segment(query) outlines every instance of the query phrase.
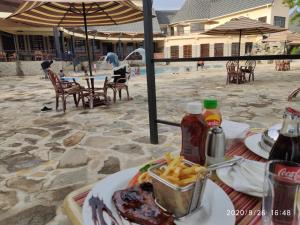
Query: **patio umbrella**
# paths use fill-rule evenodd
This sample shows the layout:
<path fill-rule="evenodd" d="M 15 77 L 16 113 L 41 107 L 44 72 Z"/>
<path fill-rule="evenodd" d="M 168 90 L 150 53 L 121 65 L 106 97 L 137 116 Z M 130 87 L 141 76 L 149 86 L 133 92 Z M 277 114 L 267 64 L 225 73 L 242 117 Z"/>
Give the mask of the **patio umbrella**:
<path fill-rule="evenodd" d="M 241 36 L 244 35 L 254 35 L 259 34 L 274 33 L 286 30 L 286 29 L 276 26 L 275 26 L 255 20 L 245 17 L 241 17 L 237 18 L 234 18 L 227 22 L 212 29 L 208 31 L 203 33 L 203 34 L 212 35 L 239 35 L 239 41 L 238 56 L 240 56 L 241 44 Z"/>
<path fill-rule="evenodd" d="M 96 26 L 111 25 L 124 24 L 143 20 L 143 11 L 129 0 L 68 0 L 24 0 L 17 10 L 12 15 L 7 18 L 18 22 L 34 26 L 67 27 L 65 28 L 85 26 L 86 45 L 88 56 L 90 76 L 93 76 L 92 72 L 91 59 L 88 41 L 88 31 L 87 26 Z M 94 85 L 92 79 L 92 89 Z"/>
<path fill-rule="evenodd" d="M 300 44 L 300 34 L 287 30 L 282 32 L 271 34 L 267 38 L 262 40 L 262 42 L 277 42 L 284 43 L 284 49 L 286 53 L 288 43 L 293 44 Z"/>

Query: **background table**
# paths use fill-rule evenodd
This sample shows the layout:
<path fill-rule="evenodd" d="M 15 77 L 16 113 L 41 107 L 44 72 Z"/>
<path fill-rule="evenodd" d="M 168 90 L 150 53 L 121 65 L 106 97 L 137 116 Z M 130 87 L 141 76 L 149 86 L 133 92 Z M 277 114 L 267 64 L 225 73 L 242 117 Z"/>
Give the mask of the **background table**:
<path fill-rule="evenodd" d="M 254 197 L 235 191 L 219 180 L 217 179 L 213 179 L 228 195 L 232 202 L 235 208 L 236 222 L 237 225 L 256 225 L 261 224 L 261 198 Z M 91 189 L 95 185 L 91 185 L 82 188 L 74 192 L 70 193 L 67 197 L 64 202 L 64 209 L 69 218 L 74 225 L 84 225 L 82 217 L 82 207 L 85 199 Z M 259 161 L 266 161 L 260 157 L 256 155 L 247 149 L 243 142 L 239 142 L 234 144 L 227 153 L 227 156 L 231 156 L 238 155 L 248 159 Z"/>

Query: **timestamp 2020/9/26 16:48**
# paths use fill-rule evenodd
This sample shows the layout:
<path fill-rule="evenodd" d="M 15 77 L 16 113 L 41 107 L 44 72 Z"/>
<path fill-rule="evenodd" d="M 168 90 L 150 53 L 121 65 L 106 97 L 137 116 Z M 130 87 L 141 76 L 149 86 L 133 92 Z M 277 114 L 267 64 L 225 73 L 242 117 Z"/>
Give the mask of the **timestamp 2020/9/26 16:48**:
<path fill-rule="evenodd" d="M 252 210 L 227 210 L 226 213 L 227 216 L 258 216 L 262 216 L 266 215 L 266 212 L 263 210 L 254 209 Z M 290 209 L 286 209 L 288 210 L 271 210 L 270 213 L 273 216 L 288 216 L 292 215 L 292 213 Z"/>

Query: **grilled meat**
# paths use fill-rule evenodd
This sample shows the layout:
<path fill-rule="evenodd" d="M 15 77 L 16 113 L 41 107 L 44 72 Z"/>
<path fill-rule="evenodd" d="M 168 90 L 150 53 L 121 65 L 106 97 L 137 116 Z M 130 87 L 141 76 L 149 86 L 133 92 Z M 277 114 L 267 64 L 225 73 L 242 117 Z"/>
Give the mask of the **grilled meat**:
<path fill-rule="evenodd" d="M 171 214 L 165 212 L 156 205 L 154 200 L 153 187 L 151 183 L 145 183 L 138 186 L 115 192 L 112 198 L 115 205 L 117 209 L 121 216 L 132 222 L 143 225 L 175 225 L 174 220 Z"/>

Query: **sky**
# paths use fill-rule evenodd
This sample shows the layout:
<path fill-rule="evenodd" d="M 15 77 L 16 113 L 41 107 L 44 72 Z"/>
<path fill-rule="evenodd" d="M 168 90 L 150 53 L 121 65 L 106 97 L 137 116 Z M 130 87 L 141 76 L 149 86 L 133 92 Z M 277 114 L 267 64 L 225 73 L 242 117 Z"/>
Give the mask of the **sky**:
<path fill-rule="evenodd" d="M 181 7 L 184 1 L 185 0 L 153 0 L 154 8 L 157 9 L 167 10 L 178 9 Z"/>

